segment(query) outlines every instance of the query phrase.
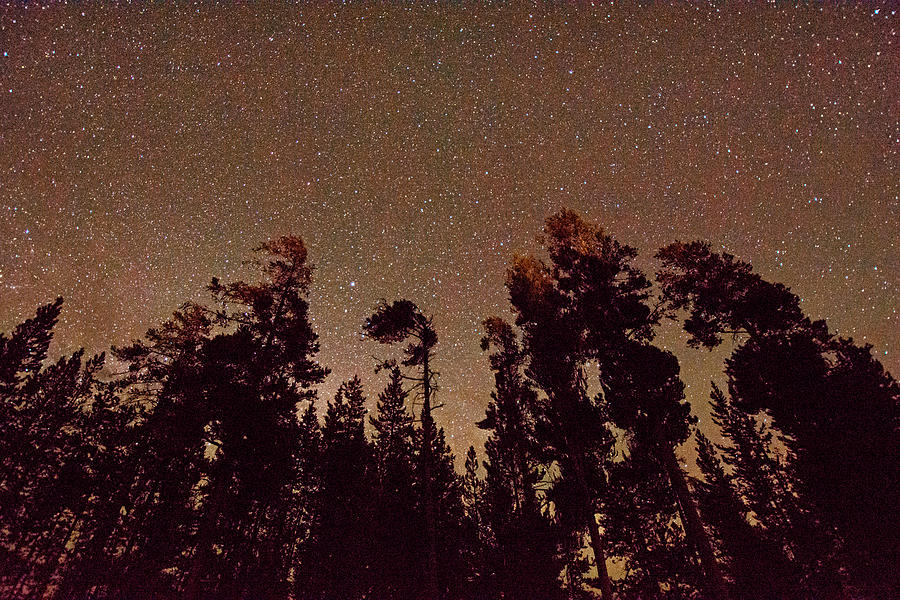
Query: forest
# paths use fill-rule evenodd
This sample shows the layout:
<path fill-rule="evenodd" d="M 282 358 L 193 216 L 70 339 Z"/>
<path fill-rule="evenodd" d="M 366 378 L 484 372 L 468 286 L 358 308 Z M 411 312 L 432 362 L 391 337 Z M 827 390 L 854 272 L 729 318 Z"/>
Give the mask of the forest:
<path fill-rule="evenodd" d="M 64 300 L 58 298 L 0 337 L 0 597 L 38 599 L 587 599 L 833 599 L 897 597 L 900 589 L 900 385 L 865 346 L 840 336 L 804 313 L 798 296 L 782 283 L 766 281 L 746 263 L 701 241 L 673 243 L 655 252 L 655 274 L 636 267 L 637 252 L 574 211 L 562 210 L 545 220 L 541 254 L 516 256 L 504 274 L 512 319 L 482 314 L 483 348 L 495 387 L 482 419 L 474 424 L 488 435 L 484 449 L 470 448 L 459 472 L 435 407 L 434 359 L 442 352 L 432 313 L 405 298 L 384 300 L 359 327 L 362 334 L 379 342 L 383 390 L 365 390 L 358 376 L 343 382 L 334 397 L 320 399 L 317 390 L 330 369 L 317 361 L 319 342 L 310 319 L 309 288 L 313 272 L 303 239 L 289 235 L 258 246 L 254 282 L 210 280 L 208 303 L 186 303 L 141 339 L 93 357 L 82 351 L 51 361 L 50 346 Z M 658 343 L 659 327 L 676 320 L 693 352 L 733 347 L 707 393 L 719 438 L 704 436 L 688 403 L 677 357 Z M 696 446 L 696 468 L 683 459 L 687 446 Z"/>

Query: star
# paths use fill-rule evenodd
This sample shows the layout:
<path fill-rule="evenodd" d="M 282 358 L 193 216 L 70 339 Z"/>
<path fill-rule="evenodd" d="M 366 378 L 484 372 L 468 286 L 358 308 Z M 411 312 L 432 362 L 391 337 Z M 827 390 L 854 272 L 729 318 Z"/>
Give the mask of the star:
<path fill-rule="evenodd" d="M 385 349 L 361 337 L 361 325 L 380 299 L 410 298 L 435 321 L 442 407 L 435 417 L 447 430 L 457 456 L 484 439 L 473 423 L 482 417 L 494 382 L 479 344 L 481 320 L 492 315 L 510 317 L 505 271 L 514 255 L 537 252 L 543 219 L 565 205 L 642 252 L 637 263 L 652 277 L 656 249 L 675 240 L 704 239 L 750 263 L 765 277 L 786 284 L 803 299 L 803 309 L 842 335 L 865 339 L 893 373 L 900 371 L 898 304 L 900 295 L 898 141 L 896 11 L 832 6 L 741 6 L 729 11 L 686 5 L 643 7 L 548 6 L 539 11 L 513 6 L 317 6 L 295 7 L 50 5 L 13 4 L 0 22 L 0 112 L 3 116 L 0 191 L 0 329 L 6 332 L 59 294 L 66 298 L 52 352 L 98 351 L 136 339 L 187 300 L 206 301 L 205 284 L 214 276 L 226 281 L 252 278 L 252 248 L 287 232 L 304 237 L 314 266 L 309 305 L 321 343 L 320 362 L 333 370 L 319 392 L 329 398 L 341 381 L 359 373 L 372 399 L 386 382 L 372 368 Z M 678 332 L 665 330 L 661 339 L 678 352 L 695 413 L 705 416 L 710 379 L 721 379 L 721 356 L 686 351 Z"/>

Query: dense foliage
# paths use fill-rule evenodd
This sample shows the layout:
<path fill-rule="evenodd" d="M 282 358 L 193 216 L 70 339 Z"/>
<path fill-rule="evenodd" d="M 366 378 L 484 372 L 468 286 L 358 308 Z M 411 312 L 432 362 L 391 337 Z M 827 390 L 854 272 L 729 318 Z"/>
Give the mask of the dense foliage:
<path fill-rule="evenodd" d="M 657 285 L 634 264 L 637 252 L 569 210 L 548 217 L 542 237 L 543 255 L 516 257 L 505 275 L 514 322 L 491 316 L 483 322 L 483 345 L 495 386 L 478 426 L 488 435 L 481 461 L 473 447 L 458 466 L 436 419 L 434 358 L 441 352 L 434 320 L 408 299 L 380 303 L 362 326 L 364 335 L 387 345 L 401 344 L 402 357 L 379 362 L 386 384 L 371 403 L 358 376 L 347 380 L 322 407 L 317 388 L 329 371 L 317 363 L 318 341 L 309 316 L 308 294 L 312 271 L 302 239 L 286 236 L 257 248 L 258 282 L 211 282 L 209 304 L 187 303 L 142 339 L 112 352 L 114 363 L 78 352 L 50 363 L 47 355 L 63 303 L 59 298 L 0 338 L 0 595 L 11 598 L 527 599 L 532 598 L 887 598 L 900 591 L 900 461 L 900 386 L 869 351 L 804 315 L 798 299 L 786 286 L 766 281 L 748 265 L 701 242 L 672 244 L 658 252 Z M 699 432 L 684 392 L 678 357 L 655 342 L 658 327 L 666 317 L 681 321 L 691 346 L 711 348 L 730 340 L 733 351 L 710 391 L 715 431 Z M 678 453 L 696 442 L 697 468 L 687 466 Z"/>

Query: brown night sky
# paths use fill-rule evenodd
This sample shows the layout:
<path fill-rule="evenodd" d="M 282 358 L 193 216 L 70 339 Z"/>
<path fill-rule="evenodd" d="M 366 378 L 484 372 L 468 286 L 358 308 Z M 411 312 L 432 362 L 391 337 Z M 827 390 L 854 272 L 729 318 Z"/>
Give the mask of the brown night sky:
<path fill-rule="evenodd" d="M 0 330 L 7 330 L 58 294 L 66 298 L 55 351 L 100 350 L 138 336 L 188 299 L 200 299 L 210 277 L 247 277 L 241 262 L 259 241 L 289 232 L 304 236 L 316 267 L 311 303 L 322 345 L 321 362 L 334 370 L 320 392 L 328 398 L 341 380 L 359 371 L 372 398 L 383 383 L 371 373 L 374 358 L 397 351 L 360 339 L 360 326 L 379 298 L 409 297 L 436 318 L 443 403 L 436 419 L 449 430 L 457 454 L 481 439 L 472 422 L 482 416 L 492 381 L 478 344 L 483 317 L 508 313 L 503 270 L 514 253 L 534 251 L 542 220 L 564 205 L 578 210 L 621 240 L 639 248 L 649 269 L 655 249 L 671 241 L 704 238 L 751 262 L 765 277 L 791 285 L 812 317 L 825 318 L 836 332 L 870 343 L 889 371 L 900 372 L 900 254 L 897 241 L 900 228 L 900 18 L 893 7 L 646 7 L 642 9 L 452 5 L 411 7 L 259 7 L 58 5 L 43 7 L 0 7 Z M 674 329 L 662 337 L 680 356 L 696 413 L 704 416 L 709 379 L 718 375 L 726 348 L 713 354 L 687 350 Z"/>

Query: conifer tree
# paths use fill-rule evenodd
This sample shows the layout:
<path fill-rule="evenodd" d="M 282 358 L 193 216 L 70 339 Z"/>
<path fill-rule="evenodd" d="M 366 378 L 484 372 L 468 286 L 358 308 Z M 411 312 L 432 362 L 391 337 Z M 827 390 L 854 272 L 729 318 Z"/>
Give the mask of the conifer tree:
<path fill-rule="evenodd" d="M 482 350 L 491 350 L 490 363 L 494 376 L 495 388 L 484 419 L 476 424 L 491 433 L 484 447 L 488 458 L 485 462 L 486 473 L 480 522 L 489 533 L 487 554 L 493 562 L 486 564 L 483 578 L 499 597 L 524 598 L 536 595 L 549 599 L 560 592 L 558 578 L 563 565 L 557 555 L 558 540 L 551 522 L 541 510 L 543 500 L 536 489 L 547 477 L 544 453 L 535 431 L 539 415 L 538 395 L 525 377 L 523 371 L 527 358 L 511 325 L 500 318 L 494 317 L 484 321 L 485 335 L 482 341 Z"/>
<path fill-rule="evenodd" d="M 732 482 L 733 478 L 726 473 L 714 445 L 699 431 L 697 435 L 698 453 L 697 463 L 705 481 L 696 483 L 699 493 L 699 505 L 719 541 L 719 549 L 723 556 L 732 585 L 732 597 L 737 599 L 768 598 L 797 598 L 803 596 L 797 572 L 786 554 L 778 537 L 778 531 L 761 523 L 754 525 L 750 523 L 750 510 Z"/>
<path fill-rule="evenodd" d="M 97 498 L 93 493 L 106 474 L 95 470 L 106 461 L 114 462 L 116 451 L 111 438 L 105 440 L 106 430 L 94 431 L 90 411 L 92 400 L 101 390 L 96 377 L 104 362 L 103 354 L 85 360 L 83 349 L 48 365 L 44 364 L 62 304 L 62 298 L 38 308 L 36 316 L 18 325 L 10 337 L 0 334 L 0 490 L 0 559 L 3 566 L 0 587 L 8 595 L 20 597 L 40 597 L 56 581 L 77 537 L 84 543 L 95 523 Z"/>
<path fill-rule="evenodd" d="M 423 467 L 425 463 L 421 454 L 417 454 L 415 462 L 418 471 L 415 476 L 416 492 L 415 496 L 419 503 L 418 514 L 424 514 L 425 499 L 429 497 L 426 482 L 430 482 L 431 493 L 435 503 L 435 518 L 436 554 L 440 557 L 436 579 L 441 594 L 449 598 L 460 597 L 471 577 L 470 566 L 466 561 L 465 511 L 463 504 L 463 490 L 462 479 L 455 469 L 455 458 L 447 441 L 444 428 L 437 427 L 431 447 L 428 451 L 434 462 L 427 478 Z M 414 448 L 424 448 L 425 428 L 416 428 L 414 435 Z"/>
<path fill-rule="evenodd" d="M 290 566 L 283 553 L 290 547 L 288 502 L 296 482 L 299 432 L 297 406 L 314 396 L 310 386 L 322 380 L 326 372 L 313 360 L 319 345 L 309 323 L 307 300 L 310 275 L 305 245 L 298 237 L 284 237 L 258 247 L 261 282 L 223 284 L 214 278 L 210 288 L 215 307 L 189 305 L 158 330 L 151 330 L 146 340 L 119 351 L 119 358 L 129 361 L 135 394 L 144 390 L 154 405 L 142 428 L 149 461 L 140 493 L 142 499 L 132 521 L 141 534 L 127 544 L 130 570 L 149 572 L 143 579 L 160 580 L 163 572 L 175 574 L 171 585 L 189 596 L 228 594 L 272 595 L 284 592 Z"/>
<path fill-rule="evenodd" d="M 407 406 L 408 393 L 403 387 L 403 375 L 397 367 L 391 369 L 388 385 L 379 395 L 376 415 L 370 417 L 373 433 L 373 446 L 377 476 L 376 485 L 375 549 L 373 553 L 375 577 L 374 598 L 415 599 L 419 590 L 415 583 L 417 574 L 415 568 L 425 550 L 421 537 L 422 521 L 416 518 L 417 510 L 414 494 L 415 458 L 413 418 Z"/>
<path fill-rule="evenodd" d="M 659 467 L 654 452 L 640 447 L 641 440 L 628 434 L 621 445 L 623 456 L 608 466 L 610 493 L 601 523 L 605 526 L 607 547 L 611 555 L 616 556 L 625 574 L 615 583 L 619 599 L 640 598 L 681 598 L 699 594 L 703 586 L 703 578 L 693 557 L 693 550 L 685 537 L 678 502 L 666 473 Z"/>
<path fill-rule="evenodd" d="M 321 476 L 321 502 L 319 508 L 318 527 L 313 533 L 316 543 L 314 558 L 315 579 L 319 582 L 314 591 L 315 597 L 328 598 L 361 598 L 367 596 L 372 584 L 372 560 L 374 472 L 371 448 L 364 435 L 365 399 L 360 378 L 354 377 L 341 385 L 334 398 L 328 405 L 322 430 Z"/>
<path fill-rule="evenodd" d="M 18 325 L 10 336 L 0 333 L 0 487 L 0 513 L 4 524 L 12 522 L 15 517 L 19 494 L 26 485 L 29 469 L 22 453 L 31 450 L 31 437 L 32 421 L 40 416 L 34 414 L 35 408 L 24 399 L 33 392 L 35 381 L 43 366 L 62 305 L 62 298 L 57 298 L 55 302 L 39 307 L 35 316 Z"/>
<path fill-rule="evenodd" d="M 871 354 L 871 348 L 832 335 L 823 321 L 812 322 L 800 309 L 800 299 L 782 284 L 766 282 L 745 263 L 728 254 L 713 253 L 708 243 L 674 243 L 658 251 L 663 265 L 657 276 L 670 311 L 687 310 L 684 326 L 692 345 L 713 348 L 722 342 L 722 336 L 730 333 L 738 344 L 726 365 L 731 401 L 750 416 L 765 411 L 772 418 L 792 456 L 791 471 L 797 479 L 794 490 L 822 524 L 822 531 L 834 530 L 843 546 L 853 584 L 859 592 L 875 597 L 899 586 L 894 566 L 900 559 L 900 499 L 896 482 L 900 480 L 900 466 L 894 458 L 900 451 L 900 432 L 896 427 L 900 414 L 900 385 Z"/>
<path fill-rule="evenodd" d="M 557 461 L 564 475 L 575 478 L 573 491 L 581 490 L 584 519 L 588 523 L 599 573 L 599 584 L 604 597 L 611 597 L 612 589 L 603 562 L 604 548 L 594 516 L 597 490 L 605 488 L 605 474 L 600 467 L 608 458 L 613 444 L 609 431 L 610 420 L 641 438 L 641 447 L 653 453 L 659 466 L 667 475 L 678 503 L 688 538 L 699 555 L 706 577 L 708 595 L 724 599 L 728 594 L 707 535 L 674 450 L 688 436 L 691 424 L 675 357 L 650 345 L 661 313 L 649 306 L 650 282 L 632 263 L 637 253 L 566 209 L 547 219 L 542 241 L 549 254 L 550 264 L 530 257 L 516 259 L 508 274 L 507 285 L 530 358 L 528 374 L 548 395 L 548 421 L 559 440 L 545 437 L 549 447 L 557 449 Z M 589 363 L 597 364 L 601 390 L 592 400 L 587 393 Z"/>
<path fill-rule="evenodd" d="M 144 339 L 126 347 L 113 348 L 114 357 L 128 365 L 128 372 L 118 383 L 129 402 L 143 408 L 143 415 L 135 425 L 134 460 L 131 489 L 120 526 L 123 549 L 106 587 L 109 594 L 122 596 L 167 593 L 176 587 L 188 569 L 189 540 L 199 516 L 193 501 L 206 464 L 207 437 L 206 425 L 211 418 L 210 409 L 201 399 L 200 377 L 203 349 L 212 335 L 212 323 L 206 309 L 197 305 L 186 305 L 159 327 L 150 329 Z"/>
<path fill-rule="evenodd" d="M 436 599 L 444 595 L 438 583 L 437 494 L 435 487 L 439 466 L 438 447 L 438 433 L 432 416 L 434 383 L 435 374 L 432 365 L 434 348 L 437 343 L 437 336 L 430 317 L 425 317 L 414 303 L 406 299 L 396 301 L 389 305 L 383 301 L 364 324 L 364 332 L 380 343 L 389 344 L 411 340 L 405 351 L 404 366 L 420 368 L 420 374 L 414 377 L 415 389 L 421 390 L 422 406 L 419 418 L 420 426 L 417 437 L 419 482 L 421 486 L 424 518 L 424 535 L 426 544 L 425 593 L 428 597 Z"/>
<path fill-rule="evenodd" d="M 684 385 L 679 376 L 679 364 L 674 355 L 648 344 L 625 341 L 603 349 L 601 363 L 604 369 L 601 381 L 613 420 L 620 427 L 628 431 L 641 449 L 649 453 L 668 478 L 677 501 L 685 532 L 691 545 L 695 548 L 706 576 L 708 594 L 717 598 L 727 598 L 728 592 L 712 545 L 687 482 L 687 476 L 676 455 L 676 448 L 686 441 L 695 422 L 684 396 Z"/>
<path fill-rule="evenodd" d="M 398 494 L 400 486 L 409 481 L 413 455 L 412 438 L 414 429 L 412 416 L 407 407 L 408 393 L 403 387 L 403 377 L 399 368 L 395 367 L 391 369 L 388 385 L 379 395 L 376 415 L 369 418 L 373 429 L 373 444 L 377 462 L 380 486 L 392 494 Z"/>
<path fill-rule="evenodd" d="M 296 599 L 311 596 L 314 589 L 318 546 L 317 534 L 321 529 L 321 520 L 323 500 L 322 473 L 322 457 L 323 447 L 321 427 L 317 413 L 316 397 L 312 397 L 303 410 L 298 428 L 299 450 L 297 458 L 297 477 L 291 504 L 291 522 L 290 549 L 286 556 L 288 573 L 293 583 L 293 594 Z"/>
<path fill-rule="evenodd" d="M 565 506 L 588 531 L 598 573 L 598 583 L 603 599 L 612 598 L 612 588 L 607 568 L 604 548 L 596 518 L 598 503 L 606 488 L 606 475 L 601 466 L 609 459 L 613 443 L 604 409 L 587 392 L 586 365 L 591 356 L 590 349 L 592 341 L 586 318 L 600 320 L 607 314 L 617 319 L 631 313 L 643 297 L 643 282 L 632 277 L 629 286 L 637 296 L 605 294 L 607 298 L 621 300 L 621 308 L 610 303 L 605 312 L 589 315 L 575 301 L 574 292 L 592 278 L 584 271 L 600 269 L 616 273 L 628 254 L 589 228 L 573 213 L 564 211 L 547 219 L 543 241 L 550 254 L 551 266 L 534 257 L 516 257 L 507 275 L 507 285 L 513 307 L 517 314 L 516 323 L 523 331 L 523 341 L 529 355 L 528 374 L 547 396 L 542 440 L 558 466 L 561 476 L 569 481 L 560 488 L 559 499 L 566 498 Z M 585 265 L 577 251 L 585 247 L 608 249 L 612 253 L 591 255 Z"/>
<path fill-rule="evenodd" d="M 117 550 L 124 541 L 122 534 L 123 509 L 131 505 L 135 463 L 138 458 L 134 425 L 141 413 L 135 405 L 123 401 L 114 385 L 100 384 L 78 422 L 79 452 L 75 458 L 82 466 L 84 474 L 80 482 L 84 485 L 82 511 L 73 529 L 51 583 L 56 591 L 55 597 L 89 597 L 92 592 L 103 588 L 105 583 L 119 567 Z"/>

